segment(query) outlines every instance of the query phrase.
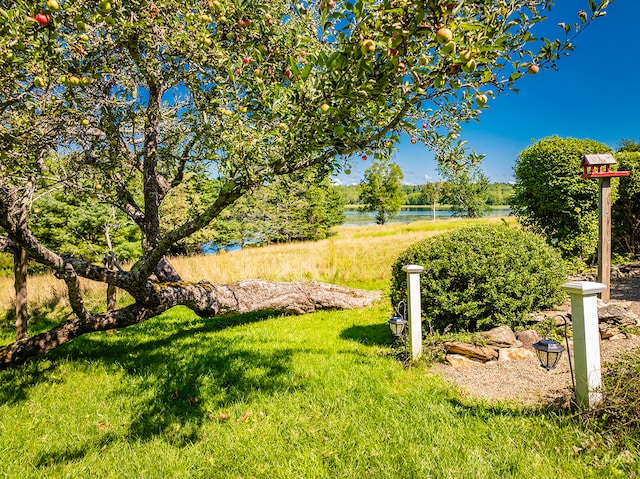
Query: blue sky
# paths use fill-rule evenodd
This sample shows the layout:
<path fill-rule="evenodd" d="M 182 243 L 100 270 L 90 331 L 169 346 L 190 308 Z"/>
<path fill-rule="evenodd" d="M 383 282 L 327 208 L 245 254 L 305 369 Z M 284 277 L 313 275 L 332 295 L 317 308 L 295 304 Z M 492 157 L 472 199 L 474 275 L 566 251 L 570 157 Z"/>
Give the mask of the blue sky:
<path fill-rule="evenodd" d="M 465 125 L 462 136 L 476 152 L 486 154 L 482 167 L 484 172 L 492 181 L 509 182 L 513 177 L 513 168 L 518 153 L 537 140 L 555 134 L 562 137 L 587 138 L 597 140 L 615 148 L 622 138 L 640 139 L 640 0 L 614 0 L 607 9 L 607 15 L 598 19 L 577 37 L 575 51 L 560 60 L 558 71 L 542 69 L 537 75 L 524 77 L 518 85 L 519 93 L 504 94 L 489 102 L 478 123 Z M 402 167 L 407 184 L 419 184 L 435 180 L 438 175 L 432 153 L 422 145 L 411 145 L 409 138 L 403 138 L 399 151 L 393 160 Z M 588 0 L 556 0 L 556 5 L 549 20 L 536 34 L 540 36 L 556 37 L 562 34 L 557 24 L 561 21 L 574 22 L 580 9 L 588 10 Z M 337 177 L 342 184 L 358 183 L 370 162 L 356 162 L 350 176 L 341 174 Z"/>

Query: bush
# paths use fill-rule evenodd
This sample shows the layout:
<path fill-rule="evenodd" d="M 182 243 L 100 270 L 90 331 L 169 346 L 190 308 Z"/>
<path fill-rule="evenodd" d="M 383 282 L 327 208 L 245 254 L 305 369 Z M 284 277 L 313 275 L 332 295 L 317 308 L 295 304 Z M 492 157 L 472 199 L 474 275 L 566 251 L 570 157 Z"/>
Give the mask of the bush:
<path fill-rule="evenodd" d="M 599 189 L 597 181 L 580 178 L 582 171 L 581 162 L 585 153 L 607 153 L 611 149 L 606 145 L 595 141 L 569 138 L 560 138 L 555 136 L 542 139 L 519 153 L 514 170 L 515 179 L 514 194 L 510 203 L 514 213 L 525 227 L 544 236 L 548 242 L 559 248 L 565 258 L 582 260 L 587 263 L 596 254 L 598 239 L 598 207 Z"/>
<path fill-rule="evenodd" d="M 640 254 L 640 152 L 622 152 L 615 155 L 619 170 L 630 171 L 630 176 L 620 178 L 618 197 L 613 207 L 612 214 L 612 237 L 614 252 L 622 256 L 630 255 L 636 259 Z"/>
<path fill-rule="evenodd" d="M 421 277 L 422 310 L 425 316 L 437 330 L 472 331 L 488 329 L 501 325 L 516 327 L 524 325 L 526 313 L 555 305 L 564 298 L 560 287 L 566 276 L 565 265 L 559 253 L 545 243 L 543 239 L 535 234 L 505 226 L 482 226 L 464 228 L 416 243 L 400 254 L 392 269 L 391 300 L 394 305 L 406 298 L 406 274 L 402 269 L 403 265 L 414 264 L 425 267 Z"/>

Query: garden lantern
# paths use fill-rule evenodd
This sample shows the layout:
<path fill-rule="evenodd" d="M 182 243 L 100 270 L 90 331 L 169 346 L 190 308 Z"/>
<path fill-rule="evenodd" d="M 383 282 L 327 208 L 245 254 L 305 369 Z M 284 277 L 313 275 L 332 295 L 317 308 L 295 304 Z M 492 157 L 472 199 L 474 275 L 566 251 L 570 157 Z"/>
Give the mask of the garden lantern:
<path fill-rule="evenodd" d="M 535 349 L 535 350 L 542 367 L 549 371 L 556 367 L 561 357 L 562 353 L 565 349 L 561 344 L 554 340 L 548 339 L 542 339 L 531 346 Z"/>
<path fill-rule="evenodd" d="M 573 389 L 574 393 L 576 390 L 576 384 L 571 356 L 571 352 L 568 337 L 568 318 L 560 313 L 551 318 L 554 322 L 557 319 L 562 319 L 564 327 L 565 335 L 566 349 L 559 343 L 557 341 L 545 338 L 533 344 L 532 346 L 535 350 L 542 367 L 549 371 L 556 367 L 562 355 L 562 352 L 567 351 Z M 576 315 L 580 315 L 580 312 L 576 310 Z"/>
<path fill-rule="evenodd" d="M 395 311 L 395 315 L 387 322 L 395 339 L 400 338 L 404 333 L 407 325 L 407 321 L 404 317 L 404 312 L 406 308 L 404 301 L 400 301 Z"/>
<path fill-rule="evenodd" d="M 622 177 L 631 175 L 629 171 L 611 171 L 611 166 L 617 164 L 612 154 L 606 154 L 585 154 L 582 161 L 583 173 L 581 177 L 587 179 L 598 179 L 600 184 L 599 203 L 599 230 L 598 253 L 598 274 L 597 278 L 598 282 L 604 284 L 605 288 L 600 296 L 603 302 L 608 302 L 610 297 L 610 272 L 611 250 L 611 196 L 610 179 L 613 177 Z"/>

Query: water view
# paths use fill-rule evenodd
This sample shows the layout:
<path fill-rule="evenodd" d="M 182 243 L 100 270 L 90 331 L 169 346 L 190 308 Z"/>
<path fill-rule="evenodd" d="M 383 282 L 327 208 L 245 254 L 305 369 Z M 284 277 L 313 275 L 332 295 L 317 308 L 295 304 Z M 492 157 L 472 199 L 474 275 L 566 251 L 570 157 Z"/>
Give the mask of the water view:
<path fill-rule="evenodd" d="M 429 208 L 404 207 L 401 211 L 390 219 L 387 223 L 410 223 L 416 221 L 428 221 L 434 219 L 433 210 Z M 375 224 L 375 213 L 361 213 L 356 210 L 348 210 L 344 212 L 345 216 L 345 221 L 342 226 L 363 226 Z M 488 210 L 484 215 L 485 217 L 506 216 L 512 211 L 507 207 Z M 453 217 L 453 211 L 444 209 L 435 211 L 435 219 L 443 219 Z"/>
<path fill-rule="evenodd" d="M 434 220 L 433 210 L 429 208 L 413 207 L 403 207 L 401 211 L 390 219 L 387 223 L 409 223 L 417 221 L 429 221 Z M 344 210 L 345 220 L 342 226 L 362 226 L 375 225 L 375 213 L 361 213 L 356 210 Z M 201 250 L 203 254 L 215 254 L 221 251 L 231 252 L 240 250 L 244 246 L 237 242 L 224 245 L 217 245 L 213 243 L 206 243 L 202 245 Z M 491 209 L 483 215 L 486 217 L 506 216 L 512 211 L 507 207 L 499 207 L 501 208 Z M 453 211 L 445 209 L 436 210 L 435 219 L 445 219 L 453 216 Z M 247 243 L 259 243 L 255 239 Z"/>

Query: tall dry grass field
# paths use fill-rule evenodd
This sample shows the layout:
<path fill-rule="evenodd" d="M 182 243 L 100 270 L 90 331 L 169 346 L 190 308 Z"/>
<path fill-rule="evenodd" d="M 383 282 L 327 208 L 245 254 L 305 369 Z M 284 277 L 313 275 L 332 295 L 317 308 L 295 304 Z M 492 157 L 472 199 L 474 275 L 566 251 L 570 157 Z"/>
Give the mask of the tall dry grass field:
<path fill-rule="evenodd" d="M 497 223 L 505 220 L 500 218 L 488 218 L 479 220 L 457 219 L 418 222 L 402 225 L 397 224 L 356 227 L 337 227 L 335 236 L 325 240 L 314 242 L 304 242 L 249 248 L 234 252 L 205 256 L 178 257 L 171 260 L 185 280 L 206 280 L 216 283 L 228 283 L 250 278 L 257 278 L 275 281 L 292 281 L 311 280 L 334 283 L 357 287 L 374 288 L 382 287 L 390 277 L 390 269 L 398 254 L 412 243 L 433 235 L 475 223 Z M 58 301 L 65 296 L 66 285 L 51 274 L 28 277 L 28 290 L 30 307 L 38 307 Z M 0 308 L 4 311 L 14 308 L 13 278 L 0 278 Z M 92 302 L 99 303 L 105 296 L 106 290 L 105 285 L 89 281 L 83 281 L 83 289 Z"/>
<path fill-rule="evenodd" d="M 313 280 L 355 286 L 373 282 L 387 281 L 390 277 L 390 269 L 398 254 L 412 243 L 433 235 L 477 222 L 490 223 L 502 222 L 501 218 L 488 218 L 479 220 L 457 219 L 411 223 L 404 225 L 397 224 L 356 227 L 337 227 L 335 236 L 322 241 L 293 243 L 246 249 L 240 251 L 209 256 L 174 258 L 173 263 L 185 280 L 205 279 L 215 283 L 227 283 L 249 278 L 257 278 L 275 281 Z"/>

